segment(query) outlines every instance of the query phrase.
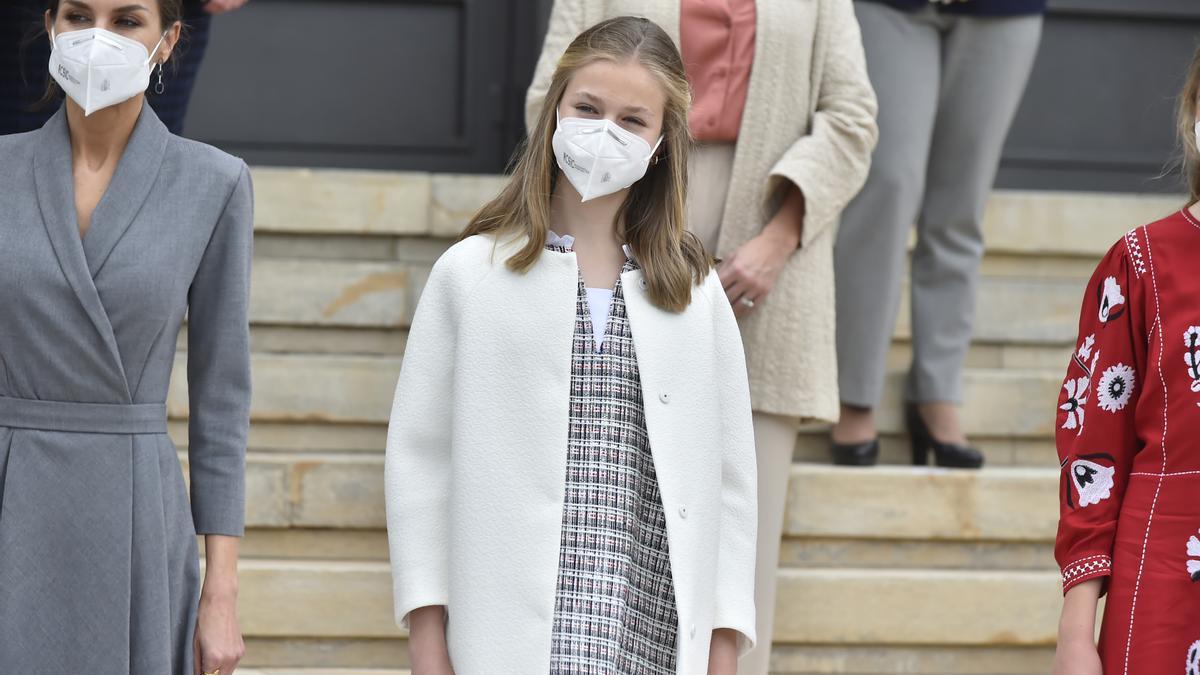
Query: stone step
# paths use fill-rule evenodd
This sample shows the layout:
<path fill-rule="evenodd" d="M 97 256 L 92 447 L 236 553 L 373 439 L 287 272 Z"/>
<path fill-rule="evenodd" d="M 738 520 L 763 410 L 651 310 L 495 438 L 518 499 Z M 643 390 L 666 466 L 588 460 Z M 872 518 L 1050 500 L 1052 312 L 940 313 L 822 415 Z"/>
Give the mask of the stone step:
<path fill-rule="evenodd" d="M 1016 541 L 930 540 L 872 538 L 859 539 L 787 536 L 782 541 L 779 563 L 781 567 L 801 568 L 920 569 L 933 570 L 944 569 L 1057 571 L 1052 541 L 1020 542 Z"/>
<path fill-rule="evenodd" d="M 1051 647 L 960 647 L 925 646 L 917 647 L 816 645 L 809 646 L 776 645 L 772 653 L 771 672 L 775 675 L 912 675 L 1044 675 L 1051 670 L 1054 653 Z"/>
<path fill-rule="evenodd" d="M 251 350 L 256 353 L 308 354 L 314 355 L 337 354 L 402 357 L 408 337 L 408 329 L 326 326 L 281 326 L 254 324 L 251 331 Z M 1064 369 L 1074 347 L 1074 338 L 1066 341 L 1053 342 L 1013 341 L 1005 342 L 987 341 L 982 338 L 975 339 L 969 347 L 964 364 L 967 369 Z M 897 334 L 889 348 L 887 363 L 889 369 L 897 370 L 909 367 L 913 352 L 910 336 Z M 180 350 L 187 350 L 187 331 L 185 326 L 177 342 Z"/>
<path fill-rule="evenodd" d="M 1053 469 L 993 468 L 977 471 L 899 467 L 876 467 L 865 471 L 840 467 L 816 465 L 796 465 L 792 472 L 785 531 L 791 537 L 936 541 L 1053 542 L 1057 527 L 1058 471 Z"/>
<path fill-rule="evenodd" d="M 1065 370 L 1075 346 L 1074 341 L 1051 344 L 1024 343 L 1017 341 L 1005 343 L 989 343 L 977 339 L 969 347 L 964 363 L 965 369 L 980 370 L 1033 370 L 1052 371 Z M 908 337 L 896 337 L 890 346 L 887 356 L 887 370 L 902 371 L 910 367 L 913 357 L 913 345 Z"/>
<path fill-rule="evenodd" d="M 1058 572 L 1022 571 L 870 570 L 840 569 L 799 570 L 781 569 L 775 632 L 776 639 L 788 643 L 896 645 L 1045 646 L 1054 644 L 1061 602 L 1061 581 Z"/>
<path fill-rule="evenodd" d="M 245 675 L 410 675 L 410 670 L 380 669 L 336 668 L 301 668 L 238 668 L 236 672 Z"/>
<path fill-rule="evenodd" d="M 254 354 L 252 359 L 254 396 L 251 420 L 270 423 L 387 424 L 401 363 L 399 358 L 355 355 Z M 969 435 L 984 437 L 1050 438 L 1053 431 L 1057 396 L 1063 378 L 1059 370 L 1017 370 L 979 369 L 966 372 L 964 425 Z M 887 379 L 885 395 L 879 411 L 878 425 L 882 433 L 895 433 L 903 430 L 902 400 L 903 374 L 893 372 Z M 186 354 L 180 353 L 167 401 L 169 417 L 178 420 L 187 418 Z"/>
<path fill-rule="evenodd" d="M 240 554 L 242 558 L 297 560 L 333 560 L 375 562 L 387 561 L 389 557 L 387 534 L 383 528 L 365 529 L 301 527 L 278 528 L 280 527 L 249 525 L 240 544 Z"/>
<path fill-rule="evenodd" d="M 878 537 L 857 539 L 839 535 L 827 537 L 784 534 L 779 563 L 781 567 L 810 568 L 829 567 L 1006 570 L 1056 570 L 1052 541 L 985 541 L 966 539 L 923 540 Z M 387 561 L 389 556 L 386 532 L 382 529 L 362 529 L 282 528 L 251 525 L 241 543 L 241 555 L 245 558 L 307 560 Z"/>
<path fill-rule="evenodd" d="M 260 257 L 254 261 L 250 313 L 252 323 L 266 325 L 367 327 L 372 328 L 399 328 L 408 325 L 411 314 L 410 305 L 419 286 L 416 275 L 423 279 L 424 272 L 415 272 L 409 264 L 354 261 L 278 259 Z"/>
<path fill-rule="evenodd" d="M 1053 645 L 1061 602 L 1059 573 L 1053 571 L 876 569 L 784 569 L 780 570 L 775 639 L 779 644 L 896 646 L 1035 647 Z M 241 561 L 240 617 L 244 632 L 252 638 L 303 638 L 348 639 L 401 637 L 402 632 L 393 622 L 389 566 L 383 562 L 250 560 Z"/>
<path fill-rule="evenodd" d="M 476 210 L 499 191 L 507 179 L 495 176 L 256 167 L 252 170 L 256 189 L 256 232 L 279 233 L 456 237 Z M 990 252 L 1027 256 L 1100 257 L 1126 230 L 1162 217 L 1183 206 L 1177 196 L 1074 192 L 1016 191 L 994 191 L 986 209 L 983 228 Z"/>
<path fill-rule="evenodd" d="M 298 422 L 332 424 L 387 424 L 401 362 L 399 358 L 354 355 L 252 354 L 253 388 L 252 419 L 256 422 Z M 187 413 L 186 352 L 177 356 L 167 401 L 169 418 L 186 419 Z"/>
<path fill-rule="evenodd" d="M 394 637 L 376 638 L 290 638 L 247 636 L 246 641 L 246 653 L 241 665 L 247 668 L 260 668 L 271 674 L 273 669 L 288 668 L 326 668 L 359 669 L 367 673 L 396 673 L 409 666 L 406 640 Z"/>
<path fill-rule="evenodd" d="M 255 261 L 250 309 L 252 325 L 265 327 L 284 326 L 320 329 L 343 328 L 363 328 L 393 330 L 407 327 L 428 272 L 427 266 L 396 262 L 392 263 L 365 261 L 283 259 L 259 258 Z M 974 339 L 985 344 L 997 343 L 1064 344 L 1074 342 L 1085 279 L 988 276 L 981 279 Z M 903 339 L 912 336 L 906 284 L 894 336 Z"/>
<path fill-rule="evenodd" d="M 1056 468 L 1060 465 L 1052 439 L 1031 439 L 975 436 L 970 439 L 971 444 L 983 452 L 988 467 L 1027 467 Z M 808 428 L 799 435 L 793 459 L 801 463 L 831 464 L 830 440 L 827 426 Z M 880 437 L 881 446 L 879 464 L 910 466 L 912 461 L 911 446 L 908 437 L 897 432 L 890 432 Z"/>
<path fill-rule="evenodd" d="M 1053 649 L 1048 647 L 912 647 L 813 645 L 776 645 L 771 661 L 771 674 L 776 675 L 1015 675 L 1043 675 L 1050 669 L 1053 659 Z M 312 648 L 302 653 L 291 652 L 282 654 L 264 651 L 262 643 L 251 639 L 247 644 L 247 653 L 243 663 L 250 665 L 237 670 L 244 675 L 409 675 L 409 671 L 380 666 L 371 668 L 281 667 L 273 664 L 308 663 L 326 660 L 322 652 L 312 653 L 327 646 L 321 642 L 311 642 Z M 408 661 L 403 640 L 389 640 L 394 656 L 379 661 L 392 665 Z M 355 661 L 364 659 L 357 653 L 338 650 L 339 656 Z"/>
<path fill-rule="evenodd" d="M 781 567 L 812 568 L 826 567 L 1007 570 L 1056 570 L 1052 541 L 983 541 L 966 539 L 926 540 L 875 538 L 852 539 L 841 536 L 827 537 L 784 535 L 779 562 Z M 387 561 L 389 556 L 386 532 L 382 529 L 275 528 L 250 526 L 241 542 L 241 555 L 245 558 L 305 560 Z"/>
<path fill-rule="evenodd" d="M 263 453 L 347 453 L 374 454 L 382 452 L 386 442 L 386 426 L 382 424 L 323 424 L 311 422 L 273 422 L 260 420 L 251 425 L 248 445 L 252 451 Z M 1058 461 L 1052 438 L 1017 438 L 997 436 L 989 437 L 975 434 L 971 441 L 984 452 L 989 466 L 1058 467 Z M 794 457 L 797 462 L 830 464 L 828 425 L 815 425 L 802 430 L 798 437 Z M 881 439 L 881 464 L 909 465 L 911 456 L 908 438 L 899 431 L 884 433 Z M 178 447 L 187 448 L 187 422 L 179 419 L 169 422 L 169 433 Z"/>
<path fill-rule="evenodd" d="M 1038 543 L 1052 542 L 1057 526 L 1058 470 L 1047 468 L 989 468 L 979 471 L 887 466 L 862 469 L 798 463 L 791 470 L 785 535 L 793 538 Z M 252 453 L 247 460 L 247 526 L 254 528 L 330 528 L 356 530 L 380 530 L 386 527 L 383 492 L 383 459 L 381 455 L 293 455 Z M 314 535 L 312 546 L 323 545 L 336 552 L 335 539 L 323 543 Z"/>
<path fill-rule="evenodd" d="M 913 675 L 1045 675 L 1053 662 L 1053 649 L 1046 647 L 907 647 L 818 645 L 777 645 L 772 655 L 771 670 L 772 675 Z M 244 675 L 409 675 L 409 671 L 384 667 L 383 662 L 391 665 L 408 660 L 403 640 L 388 640 L 395 655 L 370 668 L 282 667 L 273 664 L 310 663 L 327 660 L 319 650 L 327 646 L 319 642 L 310 643 L 313 648 L 301 653 L 292 652 L 281 654 L 263 650 L 263 643 L 251 639 L 247 644 L 247 653 L 243 663 L 249 666 L 237 670 Z M 340 657 L 355 661 L 364 659 L 357 653 L 337 650 Z"/>

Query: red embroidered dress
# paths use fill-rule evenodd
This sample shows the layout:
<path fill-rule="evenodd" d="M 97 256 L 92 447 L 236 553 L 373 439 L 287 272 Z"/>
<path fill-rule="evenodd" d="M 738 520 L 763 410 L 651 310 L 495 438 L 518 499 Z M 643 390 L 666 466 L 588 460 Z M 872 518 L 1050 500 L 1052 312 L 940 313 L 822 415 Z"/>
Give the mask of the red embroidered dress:
<path fill-rule="evenodd" d="M 1200 675 L 1200 222 L 1184 211 L 1131 231 L 1109 251 L 1095 272 L 1085 293 L 1078 342 L 1059 399 L 1056 439 L 1062 471 L 1060 521 L 1055 553 L 1062 570 L 1064 591 L 1088 579 L 1109 577 L 1099 649 L 1106 675 Z"/>

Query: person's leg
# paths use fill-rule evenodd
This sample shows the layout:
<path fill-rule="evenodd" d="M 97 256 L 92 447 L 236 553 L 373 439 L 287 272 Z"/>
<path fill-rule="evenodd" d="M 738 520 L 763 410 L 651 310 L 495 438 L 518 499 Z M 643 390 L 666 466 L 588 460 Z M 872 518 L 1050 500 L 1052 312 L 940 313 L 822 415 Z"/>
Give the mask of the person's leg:
<path fill-rule="evenodd" d="M 25 132 L 40 128 L 59 107 L 57 100 L 36 111 L 30 109 L 45 94 L 49 78 L 48 67 L 50 52 L 49 38 L 42 31 L 45 2 L 41 0 L 8 0 L 0 4 L 0 135 Z"/>
<path fill-rule="evenodd" d="M 833 432 L 835 443 L 856 443 L 871 440 L 876 433 L 869 412 L 879 404 L 886 368 L 886 359 L 894 328 L 906 251 L 907 236 L 917 216 L 923 194 L 925 170 L 936 109 L 940 49 L 938 31 L 930 11 L 907 13 L 873 2 L 854 3 L 862 32 L 869 74 L 879 100 L 879 140 L 865 186 L 843 212 L 835 249 L 836 306 L 839 385 L 844 414 Z"/>
<path fill-rule="evenodd" d="M 981 222 L 986 201 L 991 190 L 1004 141 L 1028 79 L 1040 39 L 1041 16 L 1007 18 L 950 18 L 944 38 L 941 87 L 926 182 L 926 193 L 918 224 L 918 242 L 912 260 L 912 314 L 914 357 L 908 392 L 909 400 L 922 406 L 922 415 L 937 440 L 955 443 L 965 442 L 954 404 L 961 400 L 962 371 L 971 336 L 979 267 L 984 248 Z"/>
<path fill-rule="evenodd" d="M 755 597 L 757 618 L 757 646 L 739 661 L 739 675 L 764 675 L 768 673 L 775 609 L 778 564 L 791 465 L 800 424 L 797 418 L 755 412 L 753 417 L 757 462 L 759 513 L 758 524 Z"/>
<path fill-rule="evenodd" d="M 171 63 L 163 70 L 163 94 L 158 94 L 156 90 L 159 77 L 158 68 L 152 73 L 150 86 L 146 98 L 155 112 L 172 133 L 182 135 L 188 106 L 197 76 L 208 45 L 211 18 L 198 3 L 186 2 L 185 7 L 185 37 Z"/>

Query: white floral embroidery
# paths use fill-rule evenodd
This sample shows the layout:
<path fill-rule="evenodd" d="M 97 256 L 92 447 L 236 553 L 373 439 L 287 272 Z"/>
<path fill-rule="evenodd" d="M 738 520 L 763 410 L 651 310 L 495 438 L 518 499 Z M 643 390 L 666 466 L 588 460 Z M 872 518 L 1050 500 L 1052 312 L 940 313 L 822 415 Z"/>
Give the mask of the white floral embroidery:
<path fill-rule="evenodd" d="M 1191 391 L 1200 393 L 1200 326 L 1191 326 L 1186 330 L 1184 335 L 1185 349 L 1184 359 L 1188 369 L 1188 375 L 1192 379 L 1191 386 Z"/>
<path fill-rule="evenodd" d="M 1093 334 L 1086 337 L 1083 342 L 1078 348 L 1077 352 L 1081 365 L 1086 365 L 1087 360 L 1091 357 L 1093 347 L 1095 343 L 1095 335 Z"/>
<path fill-rule="evenodd" d="M 1193 534 L 1189 539 L 1187 545 L 1187 554 L 1189 558 L 1186 563 L 1188 575 L 1193 582 L 1200 582 L 1200 538 Z"/>
<path fill-rule="evenodd" d="M 1104 281 L 1102 297 L 1100 302 L 1099 319 L 1102 322 L 1107 322 L 1114 313 L 1117 307 L 1125 304 L 1126 298 L 1122 295 L 1122 290 L 1115 276 L 1108 276 Z"/>
<path fill-rule="evenodd" d="M 1121 362 L 1106 369 L 1100 378 L 1098 385 L 1098 403 L 1101 408 L 1109 412 L 1114 413 L 1123 409 L 1128 405 L 1135 387 L 1135 377 L 1133 369 Z"/>
<path fill-rule="evenodd" d="M 1111 497 L 1111 491 L 1114 486 L 1115 468 L 1105 466 L 1089 460 L 1079 459 L 1073 462 L 1071 466 L 1072 481 L 1075 486 L 1078 495 L 1080 508 L 1098 503 Z"/>
<path fill-rule="evenodd" d="M 1059 408 L 1066 413 L 1062 425 L 1063 429 L 1073 430 L 1077 429 L 1080 434 L 1083 428 L 1086 404 L 1089 398 L 1092 377 L 1096 362 L 1099 357 L 1099 350 L 1095 350 L 1095 359 L 1089 367 L 1088 359 L 1092 357 L 1096 341 L 1095 334 L 1091 334 L 1084 338 L 1074 355 L 1074 361 L 1085 372 L 1084 376 L 1077 378 L 1068 378 L 1063 385 L 1067 399 Z"/>
<path fill-rule="evenodd" d="M 1200 675 L 1200 639 L 1192 644 L 1188 652 L 1186 666 L 1185 675 Z"/>
<path fill-rule="evenodd" d="M 1067 412 L 1061 428 L 1070 430 L 1077 429 L 1082 430 L 1089 384 L 1089 378 L 1085 376 L 1076 379 L 1068 378 L 1063 385 L 1067 395 L 1067 401 L 1060 405 L 1060 410 Z"/>

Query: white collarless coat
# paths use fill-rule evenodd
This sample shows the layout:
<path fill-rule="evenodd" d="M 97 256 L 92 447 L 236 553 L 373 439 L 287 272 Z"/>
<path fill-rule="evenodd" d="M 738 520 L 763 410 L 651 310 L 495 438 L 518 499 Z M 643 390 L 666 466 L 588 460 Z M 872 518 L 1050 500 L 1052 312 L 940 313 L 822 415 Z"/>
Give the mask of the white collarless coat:
<path fill-rule="evenodd" d="M 403 624 L 411 610 L 430 605 L 447 606 L 450 655 L 458 675 L 536 674 L 549 670 L 566 467 L 573 330 L 576 318 L 578 270 L 575 254 L 546 251 L 526 274 L 511 272 L 504 263 L 521 242 L 496 243 L 491 236 L 474 236 L 455 245 L 435 264 L 420 301 L 410 333 L 388 433 L 385 475 L 389 538 L 397 620 Z M 641 376 L 647 427 L 665 512 L 679 620 L 677 673 L 688 675 L 706 673 L 711 632 L 717 627 L 738 630 L 743 652 L 755 641 L 753 590 L 756 524 L 756 474 L 748 383 L 738 326 L 715 273 L 693 291 L 692 305 L 680 314 L 663 311 L 650 304 L 639 270 L 621 276 Z"/>

